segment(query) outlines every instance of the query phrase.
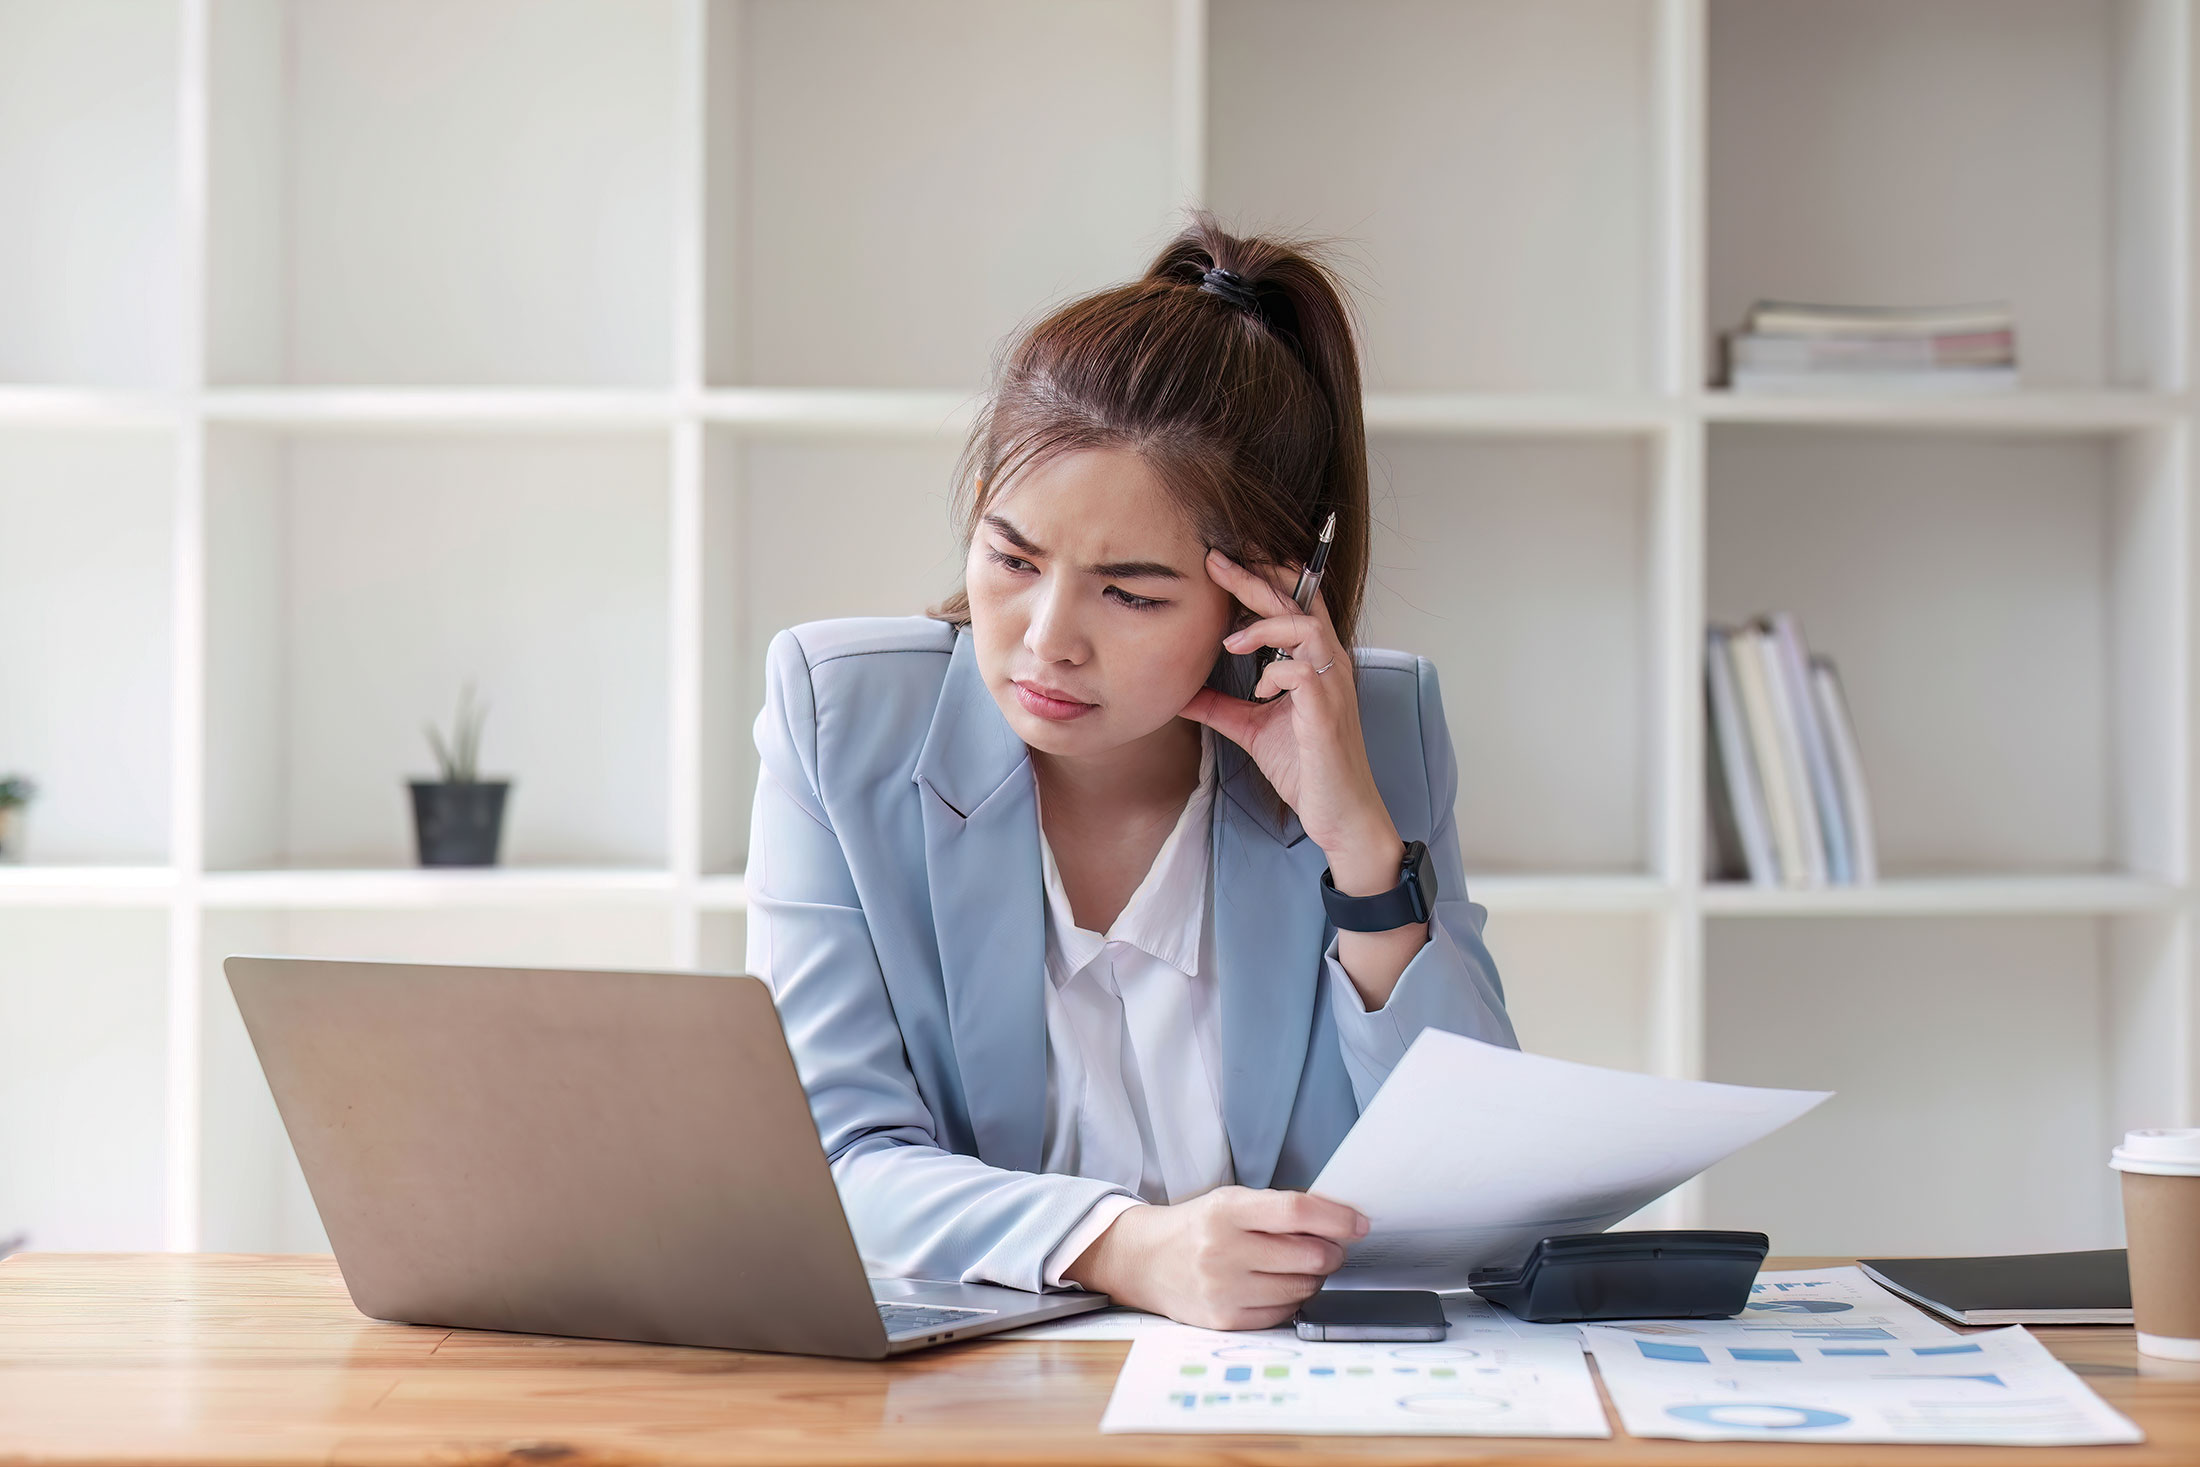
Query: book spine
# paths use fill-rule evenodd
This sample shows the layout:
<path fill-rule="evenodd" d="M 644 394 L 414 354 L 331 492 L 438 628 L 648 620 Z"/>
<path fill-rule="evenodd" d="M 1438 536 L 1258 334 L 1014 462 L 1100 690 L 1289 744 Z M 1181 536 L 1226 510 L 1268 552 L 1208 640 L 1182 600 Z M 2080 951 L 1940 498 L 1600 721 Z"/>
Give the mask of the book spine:
<path fill-rule="evenodd" d="M 1762 666 L 1762 675 L 1768 698 L 1783 779 L 1802 851 L 1806 885 L 1815 887 L 1827 884 L 1828 876 L 1823 832 L 1819 823 L 1792 699 L 1787 696 L 1776 638 L 1765 626 L 1755 627 L 1751 646 Z"/>
<path fill-rule="evenodd" d="M 1852 863 L 1857 883 L 1871 883 L 1878 879 L 1874 827 L 1855 733 L 1837 670 L 1831 660 L 1820 655 L 1811 660 L 1813 688 L 1838 774 L 1851 842 Z"/>
<path fill-rule="evenodd" d="M 1835 884 L 1848 885 L 1854 880 L 1841 801 L 1811 685 L 1808 656 L 1798 622 L 1791 613 L 1776 613 L 1768 621 L 1778 654 L 1783 689 L 1796 726 L 1823 842 L 1829 879 Z"/>
<path fill-rule="evenodd" d="M 1754 631 L 1746 628 L 1733 632 L 1730 643 L 1738 692 L 1749 730 L 1755 766 L 1760 775 L 1765 806 L 1778 861 L 1781 884 L 1792 887 L 1808 884 L 1808 868 L 1794 814 L 1795 803 L 1789 796 L 1764 664 L 1755 647 L 1760 638 Z"/>
<path fill-rule="evenodd" d="M 1706 672 L 1715 744 L 1730 811 L 1748 875 L 1753 885 L 1772 887 L 1780 885 L 1780 875 L 1768 824 L 1764 798 L 1735 682 L 1730 632 L 1726 627 L 1712 627 L 1707 635 Z"/>
<path fill-rule="evenodd" d="M 1961 333 L 2015 331 L 2015 314 L 2005 301 L 1933 307 L 1862 307 L 1759 300 L 1745 315 L 1747 330 L 1767 334 L 1854 335 L 1936 335 Z"/>
<path fill-rule="evenodd" d="M 1951 366 L 2005 366 L 2015 362 L 2014 337 L 2008 331 L 1904 337 L 1746 334 L 1733 337 L 1731 343 L 1733 364 L 1746 368 L 1799 371 L 1822 370 L 1922 370 Z"/>

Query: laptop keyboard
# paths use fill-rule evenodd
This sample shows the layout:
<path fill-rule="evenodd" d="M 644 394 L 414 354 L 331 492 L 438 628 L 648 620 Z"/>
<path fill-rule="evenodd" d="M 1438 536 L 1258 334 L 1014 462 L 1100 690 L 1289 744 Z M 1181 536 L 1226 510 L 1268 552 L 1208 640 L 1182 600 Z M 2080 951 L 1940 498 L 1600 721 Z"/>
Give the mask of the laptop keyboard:
<path fill-rule="evenodd" d="M 891 1338 L 937 1329 L 954 1327 L 973 1322 L 974 1318 L 992 1315 L 995 1311 L 973 1308 L 945 1307 L 887 1302 L 877 1302 L 876 1306 L 882 1323 Z"/>

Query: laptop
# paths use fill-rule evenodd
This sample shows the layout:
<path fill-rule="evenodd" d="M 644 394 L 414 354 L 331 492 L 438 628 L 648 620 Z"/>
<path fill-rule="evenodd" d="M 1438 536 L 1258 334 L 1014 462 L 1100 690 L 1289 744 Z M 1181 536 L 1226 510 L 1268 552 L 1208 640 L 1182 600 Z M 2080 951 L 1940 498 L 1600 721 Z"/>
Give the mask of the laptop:
<path fill-rule="evenodd" d="M 1038 1294 L 984 1285 L 866 1277 L 767 985 L 751 977 L 681 973 L 473 967 L 232 955 L 223 967 L 356 1308 L 374 1319 L 452 1327 L 872 1359 L 1097 1309 L 1108 1299 L 1091 1293 Z"/>

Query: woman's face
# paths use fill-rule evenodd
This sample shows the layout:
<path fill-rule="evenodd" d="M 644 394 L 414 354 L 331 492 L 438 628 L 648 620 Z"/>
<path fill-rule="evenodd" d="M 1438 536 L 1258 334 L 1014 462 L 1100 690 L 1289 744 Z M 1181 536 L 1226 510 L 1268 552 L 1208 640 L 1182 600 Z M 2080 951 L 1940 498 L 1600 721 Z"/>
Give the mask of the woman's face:
<path fill-rule="evenodd" d="M 1061 454 L 1025 471 L 987 506 L 973 536 L 965 573 L 975 648 L 985 682 L 1014 731 L 1036 751 L 1065 756 L 1093 755 L 1121 747 L 1167 726 L 1206 681 L 1231 623 L 1235 602 L 1206 572 L 1204 543 L 1140 456 L 1124 450 L 1100 449 Z"/>

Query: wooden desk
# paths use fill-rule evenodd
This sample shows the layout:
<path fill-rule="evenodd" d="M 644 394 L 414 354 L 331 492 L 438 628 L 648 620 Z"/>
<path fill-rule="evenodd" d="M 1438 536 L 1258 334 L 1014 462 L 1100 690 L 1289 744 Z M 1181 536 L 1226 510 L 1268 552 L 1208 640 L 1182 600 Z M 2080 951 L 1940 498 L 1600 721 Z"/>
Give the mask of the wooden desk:
<path fill-rule="evenodd" d="M 2045 1328 L 2038 1333 L 2098 1391 L 2148 1432 L 2147 1445 L 2074 1449 L 1866 1447 L 1517 1439 L 1099 1436 L 1096 1427 L 1127 1345 L 1112 1343 L 970 1343 L 873 1364 L 378 1324 L 355 1312 L 329 1257 L 28 1254 L 0 1262 L 0 1462 L 417 1464 L 534 1467 L 663 1462 L 1256 1464 L 1331 1461 L 1485 1463 L 1912 1463 L 1954 1467 L 1991 1456 L 2043 1466 L 2200 1462 L 2200 1367 L 2138 1361 L 2130 1328 Z"/>

